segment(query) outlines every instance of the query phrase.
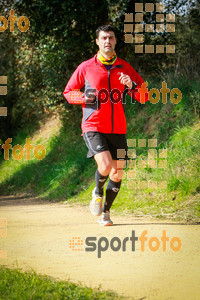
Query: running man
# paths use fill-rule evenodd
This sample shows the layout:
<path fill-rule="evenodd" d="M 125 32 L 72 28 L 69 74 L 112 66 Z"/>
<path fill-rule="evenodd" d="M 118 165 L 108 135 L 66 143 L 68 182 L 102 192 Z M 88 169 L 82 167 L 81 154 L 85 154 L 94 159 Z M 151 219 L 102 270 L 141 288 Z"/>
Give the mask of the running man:
<path fill-rule="evenodd" d="M 81 63 L 77 68 L 70 79 L 63 92 L 64 96 L 70 104 L 82 104 L 83 115 L 81 129 L 82 127 L 82 135 L 88 148 L 87 158 L 94 158 L 97 164 L 97 169 L 95 175 L 96 186 L 92 193 L 92 200 L 90 204 L 90 210 L 94 216 L 101 216 L 98 221 L 103 226 L 108 226 L 113 224 L 110 218 L 110 209 L 120 189 L 122 178 L 122 170 L 124 166 L 126 157 L 122 160 L 118 161 L 118 148 L 126 154 L 127 149 L 126 132 L 127 129 L 124 108 L 125 101 L 124 92 L 134 96 L 136 100 L 140 101 L 140 95 L 138 91 L 144 81 L 140 76 L 132 67 L 130 64 L 118 57 L 115 51 L 115 46 L 117 41 L 115 35 L 115 29 L 110 25 L 102 25 L 96 31 L 96 43 L 99 48 L 98 53 L 92 58 Z M 108 176 L 109 180 L 106 189 L 105 200 L 104 207 L 102 202 L 104 195 L 103 188 Z M 85 93 L 83 94 L 79 91 L 85 86 Z M 147 101 L 147 96 L 144 100 Z"/>

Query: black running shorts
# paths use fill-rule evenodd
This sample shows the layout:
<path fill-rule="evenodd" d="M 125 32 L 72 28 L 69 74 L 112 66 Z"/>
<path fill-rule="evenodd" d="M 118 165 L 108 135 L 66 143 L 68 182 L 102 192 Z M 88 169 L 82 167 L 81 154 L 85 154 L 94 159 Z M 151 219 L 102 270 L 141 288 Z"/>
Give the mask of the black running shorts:
<path fill-rule="evenodd" d="M 98 132 L 85 132 L 83 135 L 84 140 L 89 150 L 87 154 L 87 158 L 92 158 L 96 154 L 100 153 L 104 151 L 110 151 L 113 160 L 123 159 L 127 159 L 127 146 L 126 135 L 124 134 L 110 134 Z M 117 150 L 120 149 L 119 151 Z"/>

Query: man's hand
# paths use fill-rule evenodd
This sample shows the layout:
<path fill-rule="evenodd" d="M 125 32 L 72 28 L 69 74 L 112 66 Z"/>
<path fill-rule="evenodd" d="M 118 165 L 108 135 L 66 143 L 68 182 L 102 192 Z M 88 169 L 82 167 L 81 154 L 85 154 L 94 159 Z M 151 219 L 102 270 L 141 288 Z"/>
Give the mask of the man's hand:
<path fill-rule="evenodd" d="M 125 85 L 127 85 L 131 90 L 132 86 L 132 81 L 129 75 L 126 75 L 121 72 L 121 74 L 119 78 L 120 82 Z"/>
<path fill-rule="evenodd" d="M 89 89 L 86 91 L 85 98 L 85 103 L 87 104 L 94 103 L 96 100 L 96 94 L 95 96 L 96 89 Z"/>

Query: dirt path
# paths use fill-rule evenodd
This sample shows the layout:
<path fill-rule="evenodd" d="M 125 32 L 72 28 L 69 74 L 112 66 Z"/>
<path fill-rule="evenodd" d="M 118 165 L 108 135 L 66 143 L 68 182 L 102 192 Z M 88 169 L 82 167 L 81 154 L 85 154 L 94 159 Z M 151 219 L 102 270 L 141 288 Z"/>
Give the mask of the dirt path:
<path fill-rule="evenodd" d="M 0 264 L 15 267 L 17 266 L 26 270 L 32 268 L 39 273 L 50 275 L 65 280 L 70 278 L 74 282 L 81 282 L 88 286 L 97 287 L 101 285 L 103 289 L 110 289 L 131 299 L 138 299 L 167 300 L 171 299 L 190 300 L 200 299 L 200 225 L 184 225 L 180 223 L 172 223 L 164 221 L 156 221 L 148 219 L 136 219 L 130 216 L 111 215 L 116 226 L 108 227 L 101 227 L 96 222 L 97 218 L 91 215 L 87 208 L 76 205 L 34 203 L 32 198 L 23 200 L 14 197 L 0 197 L 0 218 L 7 219 L 7 238 L 0 237 L 0 249 L 7 249 L 7 258 L 0 258 Z M 96 237 L 95 244 L 104 247 L 105 243 L 101 240 L 104 236 L 110 242 L 113 237 L 119 237 L 122 242 L 126 236 L 130 239 L 126 242 L 126 251 L 122 251 L 122 247 L 117 251 L 113 251 L 110 246 L 107 251 L 102 251 L 99 259 L 97 250 L 92 252 L 85 251 L 86 245 L 84 240 L 88 237 Z M 167 251 L 163 252 L 161 243 L 159 249 L 154 252 L 149 249 L 148 242 L 151 237 L 156 237 L 160 240 L 164 229 L 170 238 L 179 237 L 182 243 L 182 248 L 174 253 L 167 241 Z M 140 236 L 144 229 L 148 231 L 147 235 L 148 239 L 145 243 L 145 251 L 141 253 L 141 244 L 137 240 L 135 251 L 132 251 L 132 243 L 130 237 L 135 229 L 135 236 Z M 80 248 L 84 251 L 73 251 L 69 246 L 69 242 L 74 237 L 80 237 L 83 241 L 83 246 L 74 246 Z M 112 247 L 117 247 L 120 242 L 116 240 Z M 175 247 L 179 244 L 174 242 Z"/>

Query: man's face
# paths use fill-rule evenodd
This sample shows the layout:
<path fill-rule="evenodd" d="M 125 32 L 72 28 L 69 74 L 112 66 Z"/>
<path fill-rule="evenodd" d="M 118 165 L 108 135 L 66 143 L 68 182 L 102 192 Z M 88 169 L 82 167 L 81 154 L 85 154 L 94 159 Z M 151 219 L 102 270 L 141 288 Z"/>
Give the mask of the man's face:
<path fill-rule="evenodd" d="M 100 30 L 98 39 L 96 39 L 96 42 L 99 47 L 100 52 L 103 54 L 112 55 L 114 52 L 115 47 L 117 40 L 116 40 L 114 32 L 111 31 L 107 32 L 101 31 Z"/>

